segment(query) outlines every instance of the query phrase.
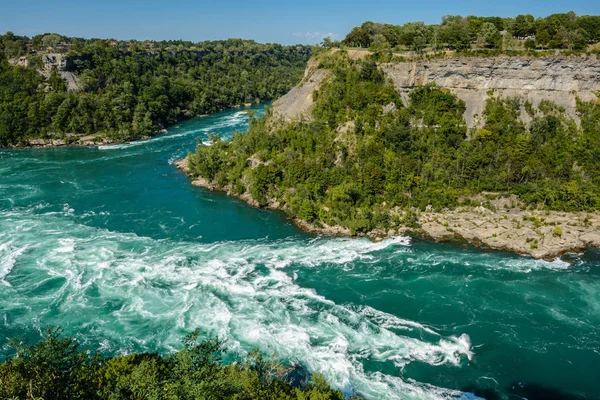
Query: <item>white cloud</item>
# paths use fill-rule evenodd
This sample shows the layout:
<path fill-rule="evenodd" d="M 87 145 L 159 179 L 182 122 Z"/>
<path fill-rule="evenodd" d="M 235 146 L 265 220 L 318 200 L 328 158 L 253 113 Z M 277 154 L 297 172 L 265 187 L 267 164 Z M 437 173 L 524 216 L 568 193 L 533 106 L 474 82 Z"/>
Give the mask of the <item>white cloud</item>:
<path fill-rule="evenodd" d="M 293 32 L 292 35 L 297 37 L 316 38 L 321 38 L 329 37 L 333 39 L 337 37 L 338 37 L 338 35 L 334 33 L 330 32 L 326 33 L 322 33 L 317 31 L 314 32 L 308 31 L 306 32 Z"/>

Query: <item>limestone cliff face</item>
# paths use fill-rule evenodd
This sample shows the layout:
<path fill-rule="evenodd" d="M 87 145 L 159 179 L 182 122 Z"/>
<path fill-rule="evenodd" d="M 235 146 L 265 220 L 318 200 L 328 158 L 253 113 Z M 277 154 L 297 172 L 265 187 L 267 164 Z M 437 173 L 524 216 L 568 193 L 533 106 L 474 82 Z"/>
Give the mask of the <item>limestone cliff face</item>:
<path fill-rule="evenodd" d="M 594 56 L 566 57 L 562 56 L 539 58 L 499 56 L 486 58 L 468 57 L 386 63 L 379 64 L 381 68 L 392 81 L 405 100 L 408 94 L 414 87 L 433 82 L 452 91 L 466 103 L 465 119 L 469 127 L 476 127 L 482 122 L 481 116 L 489 90 L 493 90 L 495 95 L 524 97 L 536 105 L 543 100 L 549 100 L 565 108 L 568 116 L 578 121 L 575 108 L 577 96 L 586 101 L 598 98 L 595 92 L 600 91 L 600 59 Z M 307 98 L 307 93 L 319 88 L 327 72 L 310 66 L 302 83 L 274 104 L 275 111 L 288 118 L 309 114 L 313 101 L 296 101 L 300 98 Z"/>
<path fill-rule="evenodd" d="M 69 71 L 69 69 L 72 65 L 72 59 L 63 54 L 57 53 L 47 53 L 41 55 L 42 67 L 39 71 L 40 74 L 47 78 L 51 75 L 52 70 L 56 70 L 60 76 L 64 79 L 67 85 L 67 90 L 72 91 L 77 91 L 82 89 L 79 79 L 75 74 Z M 8 59 L 9 63 L 18 66 L 26 68 L 29 66 L 29 59 L 26 55 L 18 58 Z"/>
<path fill-rule="evenodd" d="M 76 91 L 81 90 L 81 86 L 77 76 L 68 70 L 73 60 L 62 54 L 52 53 L 42 55 L 43 69 L 39 72 L 46 77 L 50 76 L 52 70 L 56 69 L 58 73 L 65 81 L 67 85 L 67 89 L 70 91 Z"/>
<path fill-rule="evenodd" d="M 413 87 L 433 82 L 442 87 L 449 88 L 460 98 L 466 102 L 465 120 L 469 126 L 474 127 L 481 121 L 475 116 L 481 116 L 489 90 L 493 90 L 496 95 L 524 97 L 536 105 L 543 100 L 550 100 L 563 107 L 571 118 L 577 119 L 575 108 L 577 95 L 584 100 L 596 99 L 594 92 L 600 91 L 600 61 L 596 56 L 588 57 L 583 56 L 570 58 L 563 57 L 541 58 L 504 57 L 484 58 L 458 58 L 381 64 L 381 67 L 392 80 L 396 88 L 403 93 L 408 93 Z"/>
<path fill-rule="evenodd" d="M 283 118 L 286 120 L 307 120 L 311 118 L 312 109 L 314 104 L 313 97 L 313 92 L 318 89 L 329 74 L 329 71 L 324 69 L 317 69 L 316 63 L 311 59 L 307 66 L 304 77 L 300 83 L 286 94 L 273 102 L 273 108 L 275 115 Z"/>

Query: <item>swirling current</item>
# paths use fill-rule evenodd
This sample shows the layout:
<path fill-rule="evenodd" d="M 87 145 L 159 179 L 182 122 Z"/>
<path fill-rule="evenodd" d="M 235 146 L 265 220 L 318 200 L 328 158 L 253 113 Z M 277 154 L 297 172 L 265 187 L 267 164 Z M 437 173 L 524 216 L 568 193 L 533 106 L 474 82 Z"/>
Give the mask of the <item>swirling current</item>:
<path fill-rule="evenodd" d="M 13 336 L 35 340 L 47 325 L 60 325 L 86 347 L 114 354 L 142 351 L 170 352 L 179 349 L 182 336 L 198 327 L 205 337 L 216 335 L 226 340 L 229 352 L 240 357 L 255 349 L 322 374 L 335 386 L 368 399 L 541 398 L 600 398 L 600 253 L 595 250 L 546 263 L 507 253 L 398 237 L 375 243 L 368 240 L 321 237 L 302 233 L 278 212 L 255 209 L 235 199 L 195 187 L 171 164 L 213 133 L 230 140 L 234 132 L 247 129 L 247 113 L 235 110 L 187 121 L 148 141 L 90 148 L 0 149 L 0 345 Z"/>

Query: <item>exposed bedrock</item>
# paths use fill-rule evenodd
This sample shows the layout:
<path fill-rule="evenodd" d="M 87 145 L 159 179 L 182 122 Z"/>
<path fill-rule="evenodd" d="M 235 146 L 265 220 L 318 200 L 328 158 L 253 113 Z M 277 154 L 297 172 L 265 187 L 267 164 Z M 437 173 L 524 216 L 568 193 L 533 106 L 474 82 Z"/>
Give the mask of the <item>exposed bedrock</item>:
<path fill-rule="evenodd" d="M 481 117 L 489 91 L 493 90 L 494 95 L 513 97 L 517 96 L 530 101 L 535 107 L 543 100 L 549 100 L 564 108 L 569 117 L 578 122 L 576 110 L 576 97 L 588 101 L 597 98 L 597 94 L 600 90 L 600 59 L 595 56 L 582 56 L 572 57 L 560 56 L 540 58 L 498 56 L 500 57 L 465 57 L 385 63 L 379 64 L 383 71 L 389 76 L 404 99 L 414 87 L 433 82 L 440 86 L 451 90 L 466 103 L 465 119 L 469 127 L 477 127 L 482 121 Z M 309 64 L 305 77 L 299 85 L 274 103 L 275 112 L 287 119 L 296 119 L 302 117 L 309 117 L 313 105 L 312 92 L 318 89 L 328 74 L 327 70 L 317 69 L 314 64 Z"/>

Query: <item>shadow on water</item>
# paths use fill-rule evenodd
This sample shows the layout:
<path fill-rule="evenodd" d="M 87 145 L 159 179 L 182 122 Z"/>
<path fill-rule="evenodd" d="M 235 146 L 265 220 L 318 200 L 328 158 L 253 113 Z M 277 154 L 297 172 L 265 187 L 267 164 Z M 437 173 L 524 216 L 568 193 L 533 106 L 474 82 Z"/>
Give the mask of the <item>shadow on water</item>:
<path fill-rule="evenodd" d="M 553 388 L 546 387 L 533 383 L 525 384 L 515 383 L 507 390 L 511 394 L 511 398 L 525 398 L 529 400 L 582 400 L 586 398 L 583 396 L 575 395 Z"/>
<path fill-rule="evenodd" d="M 557 389 L 548 387 L 533 383 L 524 384 L 516 382 L 508 387 L 505 392 L 508 396 L 504 397 L 498 390 L 491 388 L 485 388 L 474 385 L 470 385 L 462 389 L 463 392 L 473 393 L 475 396 L 489 400 L 499 400 L 506 399 L 515 400 L 519 399 L 536 400 L 583 400 L 588 399 L 584 396 L 576 395 Z"/>
<path fill-rule="evenodd" d="M 467 393 L 471 393 L 477 397 L 482 398 L 488 400 L 501 400 L 502 397 L 500 395 L 495 389 L 489 388 L 485 388 L 479 387 L 475 385 L 470 385 L 461 389 L 461 391 Z"/>

